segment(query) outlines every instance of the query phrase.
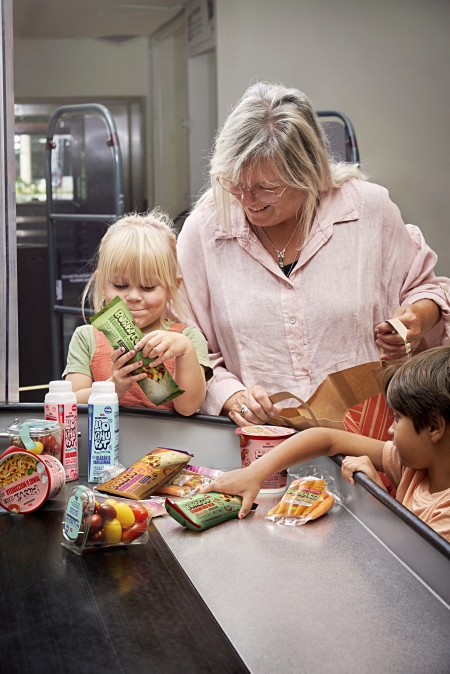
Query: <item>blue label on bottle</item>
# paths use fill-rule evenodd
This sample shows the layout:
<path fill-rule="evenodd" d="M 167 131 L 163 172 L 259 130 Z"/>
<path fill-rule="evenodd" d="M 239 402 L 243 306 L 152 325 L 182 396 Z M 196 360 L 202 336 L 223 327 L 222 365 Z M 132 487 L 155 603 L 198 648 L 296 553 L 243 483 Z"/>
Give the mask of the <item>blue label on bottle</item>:
<path fill-rule="evenodd" d="M 89 404 L 88 409 L 89 416 L 88 421 L 88 435 L 89 455 L 88 482 L 99 482 L 99 478 L 105 466 L 112 466 L 118 461 L 119 443 L 119 418 L 118 405 L 113 405 Z"/>

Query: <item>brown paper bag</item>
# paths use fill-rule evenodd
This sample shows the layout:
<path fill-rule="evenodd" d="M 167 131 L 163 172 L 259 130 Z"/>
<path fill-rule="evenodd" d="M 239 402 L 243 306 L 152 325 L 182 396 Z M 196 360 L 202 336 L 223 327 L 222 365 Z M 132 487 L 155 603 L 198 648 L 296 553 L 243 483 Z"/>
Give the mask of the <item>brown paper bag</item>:
<path fill-rule="evenodd" d="M 342 371 L 330 374 L 319 386 L 307 403 L 291 392 L 281 392 L 271 395 L 270 399 L 274 404 L 292 398 L 300 402 L 302 406 L 282 409 L 281 414 L 269 418 L 268 424 L 283 426 L 303 430 L 310 427 L 319 426 L 345 430 L 344 418 L 348 410 L 355 405 L 382 392 L 381 375 L 383 368 L 381 361 L 376 361 L 352 367 Z"/>

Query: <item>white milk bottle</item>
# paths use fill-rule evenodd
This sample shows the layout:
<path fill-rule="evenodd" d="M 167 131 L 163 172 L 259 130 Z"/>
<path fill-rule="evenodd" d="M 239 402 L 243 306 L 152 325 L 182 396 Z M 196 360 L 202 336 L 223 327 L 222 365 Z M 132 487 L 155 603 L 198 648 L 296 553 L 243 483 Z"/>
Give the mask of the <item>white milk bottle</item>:
<path fill-rule="evenodd" d="M 66 481 L 70 481 L 78 479 L 79 475 L 78 458 L 78 436 L 77 413 L 77 402 L 76 395 L 72 390 L 72 382 L 63 380 L 49 382 L 49 391 L 45 397 L 45 419 L 59 422 L 65 426 L 62 435 L 61 460 L 65 470 L 65 477 Z"/>
<path fill-rule="evenodd" d="M 105 466 L 114 466 L 118 460 L 119 450 L 119 420 L 118 399 L 114 383 L 109 381 L 102 381 L 92 383 L 92 392 L 88 401 L 88 482 L 99 482 L 99 476 Z"/>

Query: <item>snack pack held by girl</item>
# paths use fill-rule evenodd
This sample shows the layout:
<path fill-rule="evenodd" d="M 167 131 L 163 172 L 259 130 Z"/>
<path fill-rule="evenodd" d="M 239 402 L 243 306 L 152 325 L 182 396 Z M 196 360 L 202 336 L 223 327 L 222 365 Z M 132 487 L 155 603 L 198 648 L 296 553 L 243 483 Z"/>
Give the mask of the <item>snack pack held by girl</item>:
<path fill-rule="evenodd" d="M 184 415 L 191 415 L 201 407 L 206 394 L 206 382 L 212 375 L 206 340 L 198 329 L 187 324 L 186 317 L 190 315 L 190 306 L 183 289 L 176 256 L 176 240 L 171 221 L 161 211 L 155 210 L 143 215 L 129 214 L 111 225 L 101 241 L 96 262 L 96 269 L 85 290 L 82 301 L 83 307 L 88 300 L 96 313 L 90 325 L 84 325 L 76 329 L 70 343 L 67 364 L 62 377 L 71 381 L 79 403 L 87 403 L 93 383 L 97 381 L 113 381 L 121 405 L 173 409 Z"/>

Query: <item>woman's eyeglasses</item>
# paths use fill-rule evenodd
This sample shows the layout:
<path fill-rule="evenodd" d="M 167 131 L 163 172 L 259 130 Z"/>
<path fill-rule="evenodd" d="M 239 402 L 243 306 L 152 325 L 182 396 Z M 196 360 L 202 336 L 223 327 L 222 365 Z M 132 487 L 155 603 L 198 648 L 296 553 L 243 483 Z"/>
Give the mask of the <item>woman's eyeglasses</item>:
<path fill-rule="evenodd" d="M 217 177 L 216 179 L 220 185 L 224 190 L 241 199 L 243 197 L 245 190 L 249 191 L 253 199 L 260 201 L 264 203 L 273 204 L 277 202 L 279 198 L 283 195 L 288 186 L 285 186 L 279 194 L 274 190 L 258 187 L 247 188 L 233 183 L 226 179 Z"/>

